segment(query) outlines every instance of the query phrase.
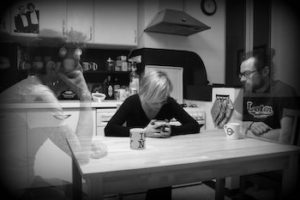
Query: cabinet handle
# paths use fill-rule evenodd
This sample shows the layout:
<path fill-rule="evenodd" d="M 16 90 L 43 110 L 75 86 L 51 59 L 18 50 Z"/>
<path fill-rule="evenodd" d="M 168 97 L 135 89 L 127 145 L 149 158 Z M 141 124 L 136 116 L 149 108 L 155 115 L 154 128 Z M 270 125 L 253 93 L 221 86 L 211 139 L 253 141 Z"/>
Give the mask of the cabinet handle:
<path fill-rule="evenodd" d="M 137 44 L 137 30 L 134 30 L 134 43 Z"/>
<path fill-rule="evenodd" d="M 65 21 L 64 19 L 62 22 L 62 32 L 64 37 L 66 33 L 65 34 L 66 29 L 65 24 L 66 26 Z"/>
<path fill-rule="evenodd" d="M 90 28 L 90 40 L 88 41 L 92 41 L 92 36 L 93 36 L 92 32 L 93 30 L 91 25 Z"/>
<path fill-rule="evenodd" d="M 63 120 L 68 118 L 71 117 L 71 114 L 63 115 L 65 114 L 53 114 L 53 117 L 59 120 Z"/>

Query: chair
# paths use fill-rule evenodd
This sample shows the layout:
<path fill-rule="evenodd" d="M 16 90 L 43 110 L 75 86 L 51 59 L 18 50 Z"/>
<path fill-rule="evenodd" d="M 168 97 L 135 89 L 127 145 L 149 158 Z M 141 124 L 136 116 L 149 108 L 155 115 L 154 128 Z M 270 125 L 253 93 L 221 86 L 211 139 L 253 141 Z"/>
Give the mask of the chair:
<path fill-rule="evenodd" d="M 287 133 L 289 137 L 286 137 L 290 139 L 286 142 L 289 144 L 300 146 L 300 110 L 289 109 L 285 109 L 283 110 L 282 127 L 283 125 L 282 129 L 286 129 L 290 132 Z M 283 130 L 282 134 L 286 133 L 285 132 Z M 281 137 L 283 137 L 282 135 Z"/>
<path fill-rule="evenodd" d="M 279 142 L 281 143 L 300 146 L 300 110 L 288 109 L 284 109 L 283 112 L 281 123 L 281 130 L 279 138 Z M 275 189 L 276 196 L 279 191 L 280 191 L 282 178 L 282 172 L 280 171 L 276 171 L 272 172 L 266 172 L 243 177 L 244 179 L 243 181 L 249 181 L 247 182 L 258 184 L 263 187 L 266 187 Z M 299 178 L 300 173 L 298 173 L 298 184 L 300 184 L 300 176 Z M 243 185 L 247 183 L 243 182 Z M 299 158 L 299 162 L 300 164 L 300 160 Z"/>

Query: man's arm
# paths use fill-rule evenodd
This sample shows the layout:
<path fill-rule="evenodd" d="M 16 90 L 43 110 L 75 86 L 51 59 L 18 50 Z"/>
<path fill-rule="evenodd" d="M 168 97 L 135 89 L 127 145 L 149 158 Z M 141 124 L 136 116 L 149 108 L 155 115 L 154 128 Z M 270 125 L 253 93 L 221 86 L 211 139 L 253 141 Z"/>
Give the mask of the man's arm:
<path fill-rule="evenodd" d="M 280 135 L 281 129 L 272 129 L 260 135 L 256 134 L 250 129 L 251 130 L 247 130 L 246 135 L 246 136 L 258 139 L 262 139 L 263 140 L 265 139 L 275 141 L 279 141 L 279 137 Z"/>

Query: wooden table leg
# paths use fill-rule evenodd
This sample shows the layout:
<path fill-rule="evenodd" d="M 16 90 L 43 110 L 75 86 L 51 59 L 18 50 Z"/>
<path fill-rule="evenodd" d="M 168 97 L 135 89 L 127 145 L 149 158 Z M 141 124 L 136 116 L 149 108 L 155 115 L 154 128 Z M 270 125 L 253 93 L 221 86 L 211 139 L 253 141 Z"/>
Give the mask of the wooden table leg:
<path fill-rule="evenodd" d="M 296 192 L 297 183 L 298 171 L 298 155 L 291 155 L 289 159 L 288 168 L 283 170 L 282 184 L 281 193 L 281 199 L 289 199 L 289 196 L 290 198 L 292 194 Z"/>
<path fill-rule="evenodd" d="M 215 194 L 215 199 L 218 200 L 224 200 L 225 188 L 225 178 L 218 178 L 216 179 Z"/>
<path fill-rule="evenodd" d="M 73 182 L 73 194 L 72 199 L 75 200 L 81 200 L 82 198 L 82 178 L 77 165 L 75 161 L 74 162 L 75 158 L 73 158 L 72 161 L 72 166 Z"/>
<path fill-rule="evenodd" d="M 101 177 L 91 177 L 86 179 L 87 183 L 88 191 L 87 189 L 88 195 L 88 199 L 91 200 L 100 200 L 104 199 L 103 188 L 103 182 Z"/>

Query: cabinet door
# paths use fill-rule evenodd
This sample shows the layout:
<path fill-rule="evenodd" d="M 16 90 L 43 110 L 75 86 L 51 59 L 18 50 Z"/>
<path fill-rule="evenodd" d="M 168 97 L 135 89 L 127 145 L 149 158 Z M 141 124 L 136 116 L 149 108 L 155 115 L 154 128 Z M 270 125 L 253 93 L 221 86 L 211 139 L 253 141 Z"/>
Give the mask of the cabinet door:
<path fill-rule="evenodd" d="M 22 1 L 17 1 L 12 4 L 11 3 L 10 9 L 11 33 L 12 35 L 25 36 L 31 36 L 36 37 L 39 33 L 39 19 L 40 5 L 43 4 L 43 1 L 33 0 L 20 0 Z"/>
<path fill-rule="evenodd" d="M 45 37 L 62 37 L 64 33 L 65 26 L 66 20 L 66 0 L 54 0 L 50 1 L 44 0 L 28 0 L 24 1 L 19 1 L 11 6 L 11 33 L 15 35 L 34 36 L 39 35 Z M 28 6 L 31 6 L 36 11 L 32 12 L 29 12 Z M 19 14 L 22 13 L 22 15 Z"/>
<path fill-rule="evenodd" d="M 4 111 L 0 110 L 0 125 L 1 129 L 0 134 L 0 153 L 1 163 L 0 170 L 1 180 L 6 186 L 11 187 L 15 189 L 23 189 L 29 186 L 28 166 L 27 157 L 27 152 L 28 144 L 27 146 L 26 112 L 23 110 L 10 110 Z"/>
<path fill-rule="evenodd" d="M 54 142 L 47 137 L 46 133 L 52 134 L 52 140 L 53 138 L 53 134 L 59 134 L 66 129 L 57 128 L 54 123 L 50 123 L 50 121 L 48 118 L 48 127 L 43 129 L 39 127 L 32 129 L 30 135 L 33 135 L 29 139 L 31 154 L 35 157 L 34 164 L 34 175 L 42 177 L 45 181 L 53 185 L 60 185 L 65 183 L 63 182 L 72 182 L 72 168 L 71 157 L 54 143 L 64 144 L 66 143 L 60 143 L 59 136 L 54 138 L 56 142 Z M 64 118 L 63 123 L 58 125 L 65 127 L 73 132 L 76 132 L 77 125 L 79 118 L 80 112 L 78 108 L 69 108 L 64 110 Z M 95 134 L 95 110 L 93 110 L 93 125 L 94 127 L 93 134 Z M 44 115 L 50 115 L 44 112 L 45 113 L 39 113 L 41 119 L 46 119 Z M 36 187 L 44 185 L 35 184 Z M 33 155 L 36 149 L 33 148 L 38 148 L 36 153 Z M 44 122 L 40 122 L 39 124 L 44 124 Z M 58 115 L 55 119 L 60 118 Z M 40 133 L 44 133 L 43 135 Z M 53 115 L 49 116 L 52 117 Z"/>
<path fill-rule="evenodd" d="M 137 34 L 137 0 L 118 1 L 120 0 L 111 0 L 109 1 L 95 1 L 95 8 L 94 12 L 95 20 L 94 29 L 95 34 L 94 41 L 95 43 L 111 45 L 115 45 L 136 46 L 137 44 L 136 34 Z"/>
<path fill-rule="evenodd" d="M 66 123 L 63 116 L 68 116 L 67 120 L 74 120 L 75 124 L 77 119 L 75 111 L 71 113 L 68 112 L 60 113 L 47 109 L 36 109 L 27 113 L 28 133 L 28 160 L 30 169 L 29 172 L 33 176 L 37 176 L 41 177 L 44 181 L 54 185 L 58 185 L 64 183 L 61 181 L 72 181 L 71 177 L 71 158 L 66 152 L 68 147 L 65 141 L 64 132 L 70 131 L 63 125 Z M 41 187 L 45 184 L 42 182 L 34 183 L 34 187 Z"/>
<path fill-rule="evenodd" d="M 75 134 L 77 126 L 80 115 L 80 111 L 79 108 L 67 108 L 69 109 L 64 109 L 64 114 L 65 116 L 69 116 L 71 117 L 67 117 L 64 121 L 65 125 L 67 125 L 69 129 L 71 129 Z M 92 109 L 91 113 L 92 117 L 92 119 L 90 125 L 93 126 L 93 136 L 95 136 L 96 130 L 96 109 Z"/>
<path fill-rule="evenodd" d="M 3 12 L 0 16 L 0 34 L 1 32 L 6 33 L 10 33 L 11 27 L 10 16 L 10 12 L 9 8 L 5 9 L 4 10 L 4 14 Z"/>
<path fill-rule="evenodd" d="M 46 1 L 40 1 L 40 4 L 38 5 L 40 17 L 40 30 L 39 34 L 40 36 L 49 37 L 61 37 L 65 34 L 66 28 L 66 0 L 54 0 L 48 1 L 44 0 Z"/>
<path fill-rule="evenodd" d="M 92 32 L 93 34 L 93 0 L 67 0 L 67 30 L 69 34 L 69 37 L 71 37 L 72 41 L 81 42 L 91 42 L 93 37 Z"/>

